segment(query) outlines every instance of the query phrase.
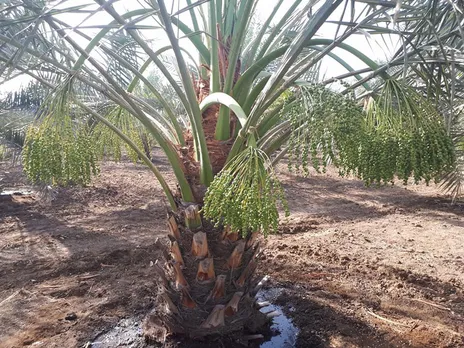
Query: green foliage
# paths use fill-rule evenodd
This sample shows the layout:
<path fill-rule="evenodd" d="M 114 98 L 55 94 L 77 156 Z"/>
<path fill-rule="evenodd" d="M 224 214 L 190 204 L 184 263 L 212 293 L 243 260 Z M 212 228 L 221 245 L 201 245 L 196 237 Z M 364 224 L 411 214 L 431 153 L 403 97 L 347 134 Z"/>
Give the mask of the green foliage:
<path fill-rule="evenodd" d="M 58 121 L 51 113 L 43 119 L 39 125 L 32 125 L 27 129 L 26 140 L 23 151 L 23 164 L 24 170 L 29 180 L 36 184 L 45 183 L 53 185 L 88 184 L 93 176 L 99 173 L 98 160 L 96 154 L 96 147 L 94 143 L 87 127 L 82 125 L 78 126 L 74 125 L 70 116 L 60 117 Z"/>
<path fill-rule="evenodd" d="M 18 147 L 22 147 L 24 144 L 25 139 L 25 135 L 22 129 L 10 129 L 12 128 L 5 130 L 2 135 L 2 136 L 5 140 L 18 146 Z"/>
<path fill-rule="evenodd" d="M 24 145 L 27 127 L 34 121 L 35 116 L 35 112 L 40 106 L 44 100 L 46 95 L 50 91 L 39 83 L 35 81 L 30 81 L 28 85 L 17 90 L 8 92 L 0 98 L 0 160 L 7 160 L 13 163 L 19 158 Z"/>
<path fill-rule="evenodd" d="M 0 145 L 0 161 L 4 161 L 9 159 L 11 157 L 7 147 L 5 145 L 1 144 Z"/>
<path fill-rule="evenodd" d="M 289 116 L 296 130 L 290 139 L 290 165 L 299 170 L 301 166 L 307 175 L 309 161 L 318 170 L 325 167 L 331 161 L 339 168 L 342 175 L 353 174 L 363 180 L 367 185 L 393 182 L 395 176 L 407 183 L 409 178 L 413 178 L 415 184 L 424 179 L 427 183 L 431 180 L 439 181 L 443 173 L 454 165 L 455 157 L 452 140 L 447 134 L 440 115 L 430 104 L 411 89 L 389 80 L 377 100 L 370 98 L 364 111 L 351 99 L 319 86 L 305 88 L 302 93 L 303 102 L 296 105 L 292 110 Z"/>
<path fill-rule="evenodd" d="M 37 109 L 43 102 L 49 90 L 39 83 L 35 81 L 31 81 L 27 86 L 14 91 L 8 92 L 5 96 L 0 102 L 0 108 L 8 110 L 30 110 Z"/>
<path fill-rule="evenodd" d="M 251 231 L 260 231 L 266 234 L 277 231 L 279 214 L 277 208 L 277 203 L 280 202 L 288 215 L 288 210 L 282 187 L 272 171 L 267 155 L 261 150 L 253 146 L 249 146 L 228 164 L 215 178 L 208 189 L 205 197 L 203 211 L 205 217 L 216 223 L 230 226 L 233 231 L 240 231 L 244 236 Z"/>
<path fill-rule="evenodd" d="M 28 124 L 32 122 L 33 118 L 32 114 L 31 114 L 26 111 L 18 111 L 5 111 L 3 114 L 0 110 L 0 144 L 4 145 L 6 151 L 7 149 L 16 150 L 20 150 L 24 144 L 25 136 L 25 132 Z"/>
<path fill-rule="evenodd" d="M 0 141 L 6 142 L 13 146 L 20 148 L 24 145 L 24 139 L 27 126 L 33 122 L 35 117 L 33 112 L 29 110 L 25 110 L 18 108 L 3 109 L 0 104 Z"/>

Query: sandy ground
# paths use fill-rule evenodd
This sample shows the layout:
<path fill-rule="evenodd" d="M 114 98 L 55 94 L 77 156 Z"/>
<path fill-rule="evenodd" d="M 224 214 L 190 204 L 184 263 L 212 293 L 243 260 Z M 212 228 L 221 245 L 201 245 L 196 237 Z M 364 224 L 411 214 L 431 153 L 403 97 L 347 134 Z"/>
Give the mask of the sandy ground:
<path fill-rule="evenodd" d="M 300 329 L 296 347 L 464 347 L 464 204 L 451 205 L 436 187 L 419 186 L 367 188 L 358 180 L 337 177 L 335 170 L 302 178 L 292 175 L 282 166 L 280 173 L 293 215 L 282 221 L 281 233 L 266 239 L 259 273 L 271 275 L 271 286 L 284 288 L 277 301 Z M 31 196 L 0 196 L 0 347 L 83 347 L 98 334 L 116 324 L 120 319 L 146 313 L 152 307 L 156 280 L 150 263 L 160 256 L 154 245 L 156 238 L 165 238 L 166 202 L 158 185 L 148 170 L 142 165 L 106 163 L 101 174 L 90 187 L 61 189 L 50 204 Z M 18 189 L 27 184 L 18 169 L 1 163 L 0 174 L 6 186 Z M 169 169 L 160 159 L 157 164 L 164 173 Z"/>

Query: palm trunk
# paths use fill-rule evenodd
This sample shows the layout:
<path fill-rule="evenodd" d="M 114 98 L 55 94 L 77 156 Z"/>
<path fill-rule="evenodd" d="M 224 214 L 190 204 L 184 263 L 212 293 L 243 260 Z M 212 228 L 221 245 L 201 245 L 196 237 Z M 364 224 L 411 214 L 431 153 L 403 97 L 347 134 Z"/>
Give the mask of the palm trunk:
<path fill-rule="evenodd" d="M 254 300 L 256 283 L 254 276 L 257 263 L 256 256 L 260 246 L 255 241 L 255 233 L 243 239 L 238 233 L 231 233 L 226 229 L 217 228 L 201 218 L 196 204 L 180 209 L 178 213 L 169 216 L 170 241 L 169 245 L 159 244 L 164 249 L 165 259 L 156 263 L 154 267 L 161 279 L 158 295 L 159 304 L 144 322 L 144 333 L 149 340 L 164 341 L 167 335 L 180 334 L 193 338 L 199 338 L 212 335 L 226 335 L 232 333 L 239 335 L 255 332 L 269 321 L 260 311 Z"/>
<path fill-rule="evenodd" d="M 254 333 L 269 322 L 267 316 L 260 312 L 254 298 L 257 281 L 254 276 L 257 264 L 256 256 L 259 250 L 259 244 L 255 241 L 257 233 L 251 233 L 246 238 L 223 227 L 215 227 L 208 221 L 202 218 L 199 212 L 206 190 L 200 183 L 198 165 L 194 158 L 193 137 L 190 133 L 185 133 L 186 147 L 181 148 L 179 152 L 183 159 L 186 177 L 189 182 L 198 205 L 181 206 L 175 214 L 171 213 L 168 218 L 170 244 L 166 245 L 159 243 L 164 252 L 164 260 L 157 262 L 155 268 L 161 279 L 158 300 L 161 305 L 156 307 L 144 322 L 144 333 L 149 340 L 162 341 L 170 334 L 181 334 L 193 338 L 234 333 L 239 336 L 248 333 Z M 203 112 L 202 124 L 206 139 L 214 174 L 218 173 L 223 168 L 233 141 L 220 141 L 215 138 L 215 131 L 219 113 L 219 106 L 213 105 Z M 209 95 L 209 81 L 201 79 L 195 82 L 197 98 L 199 103 Z M 234 127 L 236 118 L 233 114 L 231 123 Z"/>

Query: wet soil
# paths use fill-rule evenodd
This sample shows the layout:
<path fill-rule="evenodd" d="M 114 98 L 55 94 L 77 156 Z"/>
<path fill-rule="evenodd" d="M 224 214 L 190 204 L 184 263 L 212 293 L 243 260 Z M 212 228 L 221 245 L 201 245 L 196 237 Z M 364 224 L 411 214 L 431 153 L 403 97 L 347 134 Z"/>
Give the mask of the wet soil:
<path fill-rule="evenodd" d="M 262 313 L 274 313 L 279 314 L 273 320 L 269 330 L 262 335 L 262 338 L 255 338 L 247 342 L 249 348 L 272 348 L 276 347 L 285 348 L 291 348 L 295 346 L 299 331 L 290 318 L 285 314 L 282 306 L 275 304 L 277 299 L 284 289 L 266 286 L 259 291 L 257 295 L 258 300 L 262 303 L 268 303 L 260 309 Z M 126 318 L 122 319 L 114 326 L 97 336 L 94 340 L 90 342 L 92 348 L 111 348 L 115 347 L 146 348 L 153 347 L 153 345 L 148 344 L 143 337 L 142 323 L 143 317 L 138 317 Z M 238 337 L 214 337 L 208 341 L 180 341 L 174 338 L 167 340 L 163 347 L 216 348 L 217 346 L 240 348 L 246 346 L 244 341 L 240 341 Z"/>
<path fill-rule="evenodd" d="M 271 275 L 270 287 L 282 289 L 275 301 L 299 329 L 295 347 L 464 347 L 464 204 L 451 205 L 436 187 L 422 185 L 367 188 L 358 180 L 338 177 L 335 171 L 303 178 L 292 175 L 282 165 L 280 172 L 293 215 L 282 221 L 280 233 L 264 240 L 259 273 Z M 154 245 L 156 238 L 164 238 L 166 231 L 166 202 L 159 186 L 145 167 L 128 163 L 106 163 L 101 174 L 90 187 L 60 189 L 51 193 L 52 200 L 39 199 L 39 194 L 0 195 L 0 347 L 90 347 L 97 337 L 118 325 L 135 325 L 132 318 L 140 318 L 153 307 L 156 288 L 156 278 L 151 264 L 161 255 Z M 9 190 L 23 189 L 27 183 L 18 168 L 4 163 L 0 166 L 1 183 Z M 159 158 L 156 163 L 173 185 L 173 179 L 165 162 Z M 180 341 L 178 347 L 189 347 Z"/>

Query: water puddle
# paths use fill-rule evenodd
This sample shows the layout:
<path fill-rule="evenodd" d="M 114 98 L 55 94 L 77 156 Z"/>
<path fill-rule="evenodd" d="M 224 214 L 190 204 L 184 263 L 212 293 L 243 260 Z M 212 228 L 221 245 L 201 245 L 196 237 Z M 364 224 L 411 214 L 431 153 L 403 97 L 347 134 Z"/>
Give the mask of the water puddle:
<path fill-rule="evenodd" d="M 0 196 L 4 196 L 21 195 L 31 195 L 35 192 L 29 188 L 13 188 L 9 189 L 5 189 L 2 191 L 0 191 Z"/>
<path fill-rule="evenodd" d="M 268 341 L 264 342 L 260 345 L 260 348 L 291 348 L 295 347 L 299 329 L 293 324 L 292 320 L 285 315 L 281 306 L 273 304 L 283 291 L 283 288 L 269 288 L 271 289 L 261 290 L 257 293 L 258 301 L 267 301 L 271 304 L 261 309 L 261 311 L 267 313 L 273 311 L 280 313 L 280 315 L 273 318 L 273 322 L 270 330 L 275 334 Z"/>
<path fill-rule="evenodd" d="M 284 313 L 283 307 L 273 304 L 284 289 L 282 288 L 272 288 L 259 291 L 257 297 L 259 302 L 269 302 L 269 305 L 261 309 L 262 313 L 275 312 L 281 314 L 273 318 L 273 322 L 271 328 L 272 336 L 266 341 L 260 344 L 258 347 L 263 348 L 291 348 L 295 347 L 296 342 L 299 330 Z M 141 327 L 141 318 L 130 318 L 123 319 L 114 327 L 108 331 L 97 336 L 93 341 L 88 343 L 85 347 L 100 348 L 128 347 L 133 348 L 152 347 L 145 343 Z M 250 345 L 254 347 L 258 346 Z M 186 348 L 189 346 L 185 345 Z"/>
<path fill-rule="evenodd" d="M 98 348 L 130 347 L 131 348 L 148 347 L 145 342 L 140 324 L 141 324 L 141 320 L 136 318 L 129 318 L 127 319 L 123 319 L 114 327 L 108 331 L 97 336 L 93 342 L 87 344 L 87 347 Z"/>

